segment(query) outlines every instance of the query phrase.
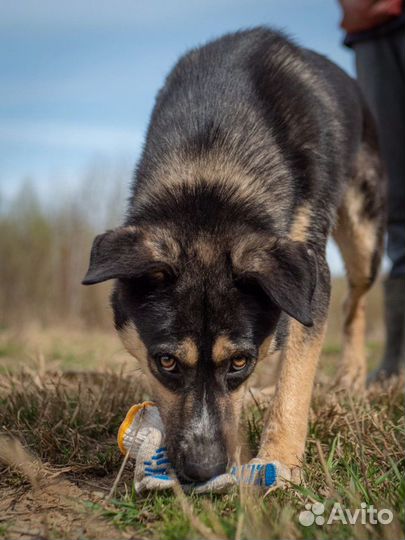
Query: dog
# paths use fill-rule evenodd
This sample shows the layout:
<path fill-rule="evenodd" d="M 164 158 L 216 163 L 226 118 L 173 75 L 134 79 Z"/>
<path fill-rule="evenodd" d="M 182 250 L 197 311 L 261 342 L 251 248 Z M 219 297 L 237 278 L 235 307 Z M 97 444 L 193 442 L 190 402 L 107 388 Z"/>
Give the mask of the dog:
<path fill-rule="evenodd" d="M 203 481 L 223 472 L 234 458 L 243 394 L 254 368 L 280 350 L 281 360 L 274 399 L 268 413 L 256 462 L 277 461 L 296 471 L 302 465 L 313 382 L 325 332 L 330 294 L 330 274 L 325 254 L 328 237 L 333 235 L 342 253 L 348 277 L 348 297 L 345 304 L 344 341 L 338 384 L 354 392 L 365 385 L 364 297 L 376 278 L 382 254 L 385 217 L 385 177 L 373 120 L 356 83 L 338 67 L 318 53 L 299 47 L 280 33 L 261 27 L 230 34 L 186 53 L 171 71 L 156 99 L 143 152 L 135 172 L 127 216 L 123 226 L 100 235 L 94 239 L 85 285 L 116 279 L 112 297 L 115 326 L 127 350 L 138 359 L 149 382 L 151 394 L 159 406 L 166 431 L 169 457 L 183 481 Z"/>

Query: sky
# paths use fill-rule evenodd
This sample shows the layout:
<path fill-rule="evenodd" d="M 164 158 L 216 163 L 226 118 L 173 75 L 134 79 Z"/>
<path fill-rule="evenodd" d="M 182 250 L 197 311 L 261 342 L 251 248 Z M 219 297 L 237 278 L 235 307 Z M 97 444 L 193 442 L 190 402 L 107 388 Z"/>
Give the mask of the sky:
<path fill-rule="evenodd" d="M 41 195 L 49 196 L 55 181 L 74 186 L 89 163 L 125 163 L 124 172 L 129 177 L 139 155 L 156 93 L 178 57 L 188 49 L 230 31 L 257 25 L 268 25 L 285 31 L 301 45 L 320 51 L 353 75 L 353 55 L 341 45 L 343 35 L 339 28 L 340 12 L 337 0 L 112 0 L 71 0 L 63 2 L 52 0 L 2 0 L 0 8 L 0 193 L 7 199 L 17 192 L 25 179 L 30 178 Z"/>

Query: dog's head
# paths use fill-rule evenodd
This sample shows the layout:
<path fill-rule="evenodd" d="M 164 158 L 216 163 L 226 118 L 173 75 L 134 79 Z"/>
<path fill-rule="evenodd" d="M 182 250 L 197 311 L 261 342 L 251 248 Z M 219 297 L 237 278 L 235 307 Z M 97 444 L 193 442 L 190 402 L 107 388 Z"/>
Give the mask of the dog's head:
<path fill-rule="evenodd" d="M 122 227 L 99 236 L 94 240 L 89 269 L 83 284 L 93 284 L 113 278 L 117 280 L 112 298 L 116 327 L 126 347 L 139 361 L 149 380 L 153 399 L 158 403 L 165 427 L 168 452 L 179 476 L 189 480 L 205 480 L 224 471 L 234 452 L 244 384 L 260 359 L 268 352 L 282 311 L 306 325 L 311 325 L 311 300 L 315 285 L 316 268 L 313 257 L 302 244 L 283 239 L 273 240 L 263 233 L 245 232 L 234 230 L 222 238 L 199 234 L 192 236 L 157 227 Z"/>

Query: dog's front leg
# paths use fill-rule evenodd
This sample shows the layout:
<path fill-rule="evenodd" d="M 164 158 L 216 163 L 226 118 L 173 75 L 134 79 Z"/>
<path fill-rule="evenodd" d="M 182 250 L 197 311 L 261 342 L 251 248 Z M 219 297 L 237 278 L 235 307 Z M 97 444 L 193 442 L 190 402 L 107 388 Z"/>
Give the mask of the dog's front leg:
<path fill-rule="evenodd" d="M 308 416 L 314 378 L 323 341 L 325 324 L 311 328 L 306 328 L 296 321 L 291 320 L 289 336 L 285 349 L 282 354 L 280 370 L 274 399 L 271 407 L 268 412 L 262 436 L 260 449 L 257 458 L 261 461 L 269 462 L 276 461 L 292 468 L 300 465 L 303 456 L 307 431 Z"/>
<path fill-rule="evenodd" d="M 304 453 L 310 404 L 315 374 L 324 338 L 330 295 L 330 276 L 328 267 L 325 259 L 321 257 L 319 267 L 319 279 L 313 298 L 313 316 L 314 326 L 307 328 L 292 318 L 289 327 L 289 334 L 282 352 L 278 379 L 275 395 L 266 419 L 257 460 L 261 462 L 278 462 L 290 469 L 300 467 Z"/>

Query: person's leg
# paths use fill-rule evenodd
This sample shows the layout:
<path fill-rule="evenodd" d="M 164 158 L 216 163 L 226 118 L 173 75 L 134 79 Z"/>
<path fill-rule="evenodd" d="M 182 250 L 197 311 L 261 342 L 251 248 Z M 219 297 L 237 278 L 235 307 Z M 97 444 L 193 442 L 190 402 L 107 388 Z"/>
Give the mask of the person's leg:
<path fill-rule="evenodd" d="M 378 370 L 371 375 L 371 380 L 384 376 L 398 373 L 400 363 L 404 361 L 405 349 L 405 181 L 405 52 L 404 44 L 405 29 L 401 29 L 387 36 L 355 45 L 356 63 L 358 81 L 376 120 L 382 154 L 388 173 L 388 232 L 387 253 L 392 263 L 391 271 L 384 285 L 385 297 L 386 347 L 383 360 Z"/>

